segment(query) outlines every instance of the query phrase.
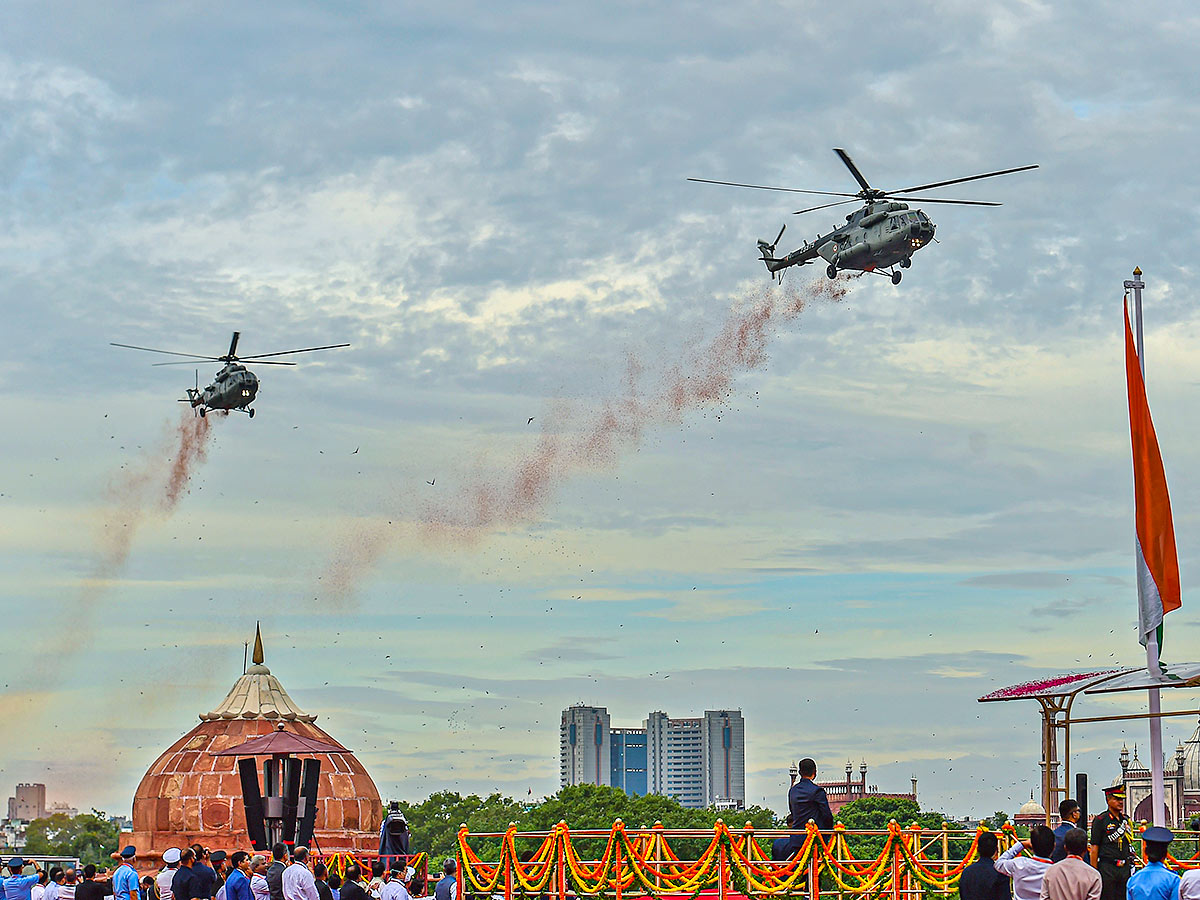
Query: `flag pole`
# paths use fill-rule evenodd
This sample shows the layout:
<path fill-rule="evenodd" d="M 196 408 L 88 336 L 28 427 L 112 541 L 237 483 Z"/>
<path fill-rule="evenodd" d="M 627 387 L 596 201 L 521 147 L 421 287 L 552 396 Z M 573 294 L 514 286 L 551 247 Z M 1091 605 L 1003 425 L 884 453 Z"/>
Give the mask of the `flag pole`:
<path fill-rule="evenodd" d="M 1164 826 L 1165 797 L 1160 692 L 1159 687 L 1152 687 L 1148 691 L 1150 742 L 1150 764 L 1152 779 L 1152 823 L 1157 826 Z M 1142 291 L 1144 284 L 1139 266 L 1133 272 L 1133 279 L 1124 281 L 1126 291 L 1133 290 L 1136 345 L 1140 369 L 1145 383 L 1145 369 L 1142 301 Z M 1152 679 L 1161 675 L 1159 655 L 1158 630 L 1147 636 L 1146 647 L 1147 670 Z M 1145 565 L 1140 554 L 1136 554 L 1138 567 Z"/>

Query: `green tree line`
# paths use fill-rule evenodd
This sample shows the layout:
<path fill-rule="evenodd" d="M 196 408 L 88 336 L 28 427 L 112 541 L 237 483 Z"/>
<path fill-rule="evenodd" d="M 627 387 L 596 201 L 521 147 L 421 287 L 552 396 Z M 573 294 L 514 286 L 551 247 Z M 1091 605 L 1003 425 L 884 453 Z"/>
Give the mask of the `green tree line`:
<path fill-rule="evenodd" d="M 608 830 L 618 817 L 630 828 L 649 827 L 659 821 L 668 829 L 698 828 L 710 830 L 719 818 L 736 830 L 748 821 L 758 830 L 783 827 L 772 810 L 756 806 L 738 811 L 684 808 L 676 799 L 659 795 L 629 796 L 617 788 L 589 785 L 566 787 L 539 804 L 523 803 L 495 793 L 485 797 L 441 790 L 422 802 L 400 804 L 411 828 L 411 848 L 430 852 L 432 871 L 442 858 L 456 854 L 458 826 L 465 823 L 472 834 L 504 832 L 512 821 L 521 832 L 549 831 L 562 819 L 575 831 L 590 829 Z M 923 828 L 939 830 L 946 820 L 942 813 L 925 811 L 913 800 L 867 797 L 845 805 L 836 819 L 849 829 L 885 831 L 893 818 L 905 828 L 915 822 Z M 886 835 L 854 837 L 848 843 L 857 856 L 877 856 L 886 841 Z M 496 859 L 499 849 L 499 840 L 476 839 L 470 845 L 484 859 Z M 577 844 L 581 853 L 602 852 L 602 841 Z M 965 834 L 950 850 L 965 850 L 973 836 Z M 708 844 L 707 838 L 696 849 L 681 843 L 676 849 L 683 855 Z M 517 850 L 535 850 L 536 841 L 526 840 Z"/>
<path fill-rule="evenodd" d="M 605 786 L 581 785 L 564 788 L 541 803 L 522 803 L 495 793 L 485 797 L 441 790 L 420 803 L 402 803 L 401 808 L 410 824 L 412 849 L 430 852 L 432 871 L 441 858 L 454 855 L 457 847 L 457 831 L 465 823 L 471 833 L 504 832 L 512 821 L 520 831 L 549 831 L 562 819 L 574 830 L 609 829 L 618 817 L 630 828 L 649 827 L 660 820 L 665 828 L 711 828 L 721 817 L 734 828 L 749 820 L 757 828 L 776 827 L 776 818 L 772 810 L 756 807 L 737 811 L 686 808 L 673 798 L 657 795 L 629 796 L 619 789 Z M 499 840 L 471 841 L 471 847 L 485 859 L 497 857 Z M 518 850 L 534 849 L 536 842 L 527 840 Z M 591 849 L 585 843 L 580 848 L 584 853 Z"/>
<path fill-rule="evenodd" d="M 73 817 L 60 813 L 34 820 L 27 826 L 24 853 L 31 855 L 42 855 L 78 857 L 82 864 L 94 864 L 103 867 L 109 862 L 111 853 L 116 852 L 119 835 L 118 826 L 109 822 L 104 812 L 93 809 L 91 813 L 77 815 Z"/>

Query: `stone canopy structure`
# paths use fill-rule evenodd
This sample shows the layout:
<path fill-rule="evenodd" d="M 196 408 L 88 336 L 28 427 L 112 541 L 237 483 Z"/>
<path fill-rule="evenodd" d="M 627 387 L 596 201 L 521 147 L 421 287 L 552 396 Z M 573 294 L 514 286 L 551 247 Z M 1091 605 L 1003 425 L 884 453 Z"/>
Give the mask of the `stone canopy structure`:
<path fill-rule="evenodd" d="M 133 834 L 131 840 L 143 859 L 158 858 L 168 847 L 180 847 L 197 842 L 214 849 L 249 849 L 236 757 L 213 754 L 283 727 L 299 735 L 343 746 L 314 724 L 317 716 L 301 710 L 265 664 L 260 634 L 256 636 L 253 664 L 234 684 L 225 699 L 212 710 L 200 715 L 200 723 L 169 747 L 148 769 L 136 791 L 133 803 Z M 349 750 L 305 755 L 321 760 L 314 841 L 321 851 L 374 851 L 377 847 L 383 812 L 379 794 L 368 772 Z"/>

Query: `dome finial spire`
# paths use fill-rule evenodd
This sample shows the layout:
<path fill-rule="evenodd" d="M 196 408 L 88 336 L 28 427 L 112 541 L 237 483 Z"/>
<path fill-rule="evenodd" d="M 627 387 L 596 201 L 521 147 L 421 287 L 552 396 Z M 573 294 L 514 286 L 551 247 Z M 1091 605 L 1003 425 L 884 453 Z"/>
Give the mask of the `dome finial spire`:
<path fill-rule="evenodd" d="M 262 665 L 264 662 L 264 652 L 260 628 L 260 623 L 256 622 L 256 634 L 252 659 L 255 665 Z"/>

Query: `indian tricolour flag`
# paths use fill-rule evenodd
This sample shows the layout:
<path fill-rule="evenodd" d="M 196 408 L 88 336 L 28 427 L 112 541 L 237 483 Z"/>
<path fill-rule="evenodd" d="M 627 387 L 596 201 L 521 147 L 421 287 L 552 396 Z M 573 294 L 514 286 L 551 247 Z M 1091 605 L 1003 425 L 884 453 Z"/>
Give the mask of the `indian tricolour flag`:
<path fill-rule="evenodd" d="M 1144 647 L 1153 633 L 1161 651 L 1163 641 L 1163 621 L 1165 613 L 1181 607 L 1179 570 L 1168 489 L 1162 460 L 1148 405 L 1144 381 L 1126 307 L 1124 315 L 1128 396 L 1135 493 L 1140 641 Z"/>

